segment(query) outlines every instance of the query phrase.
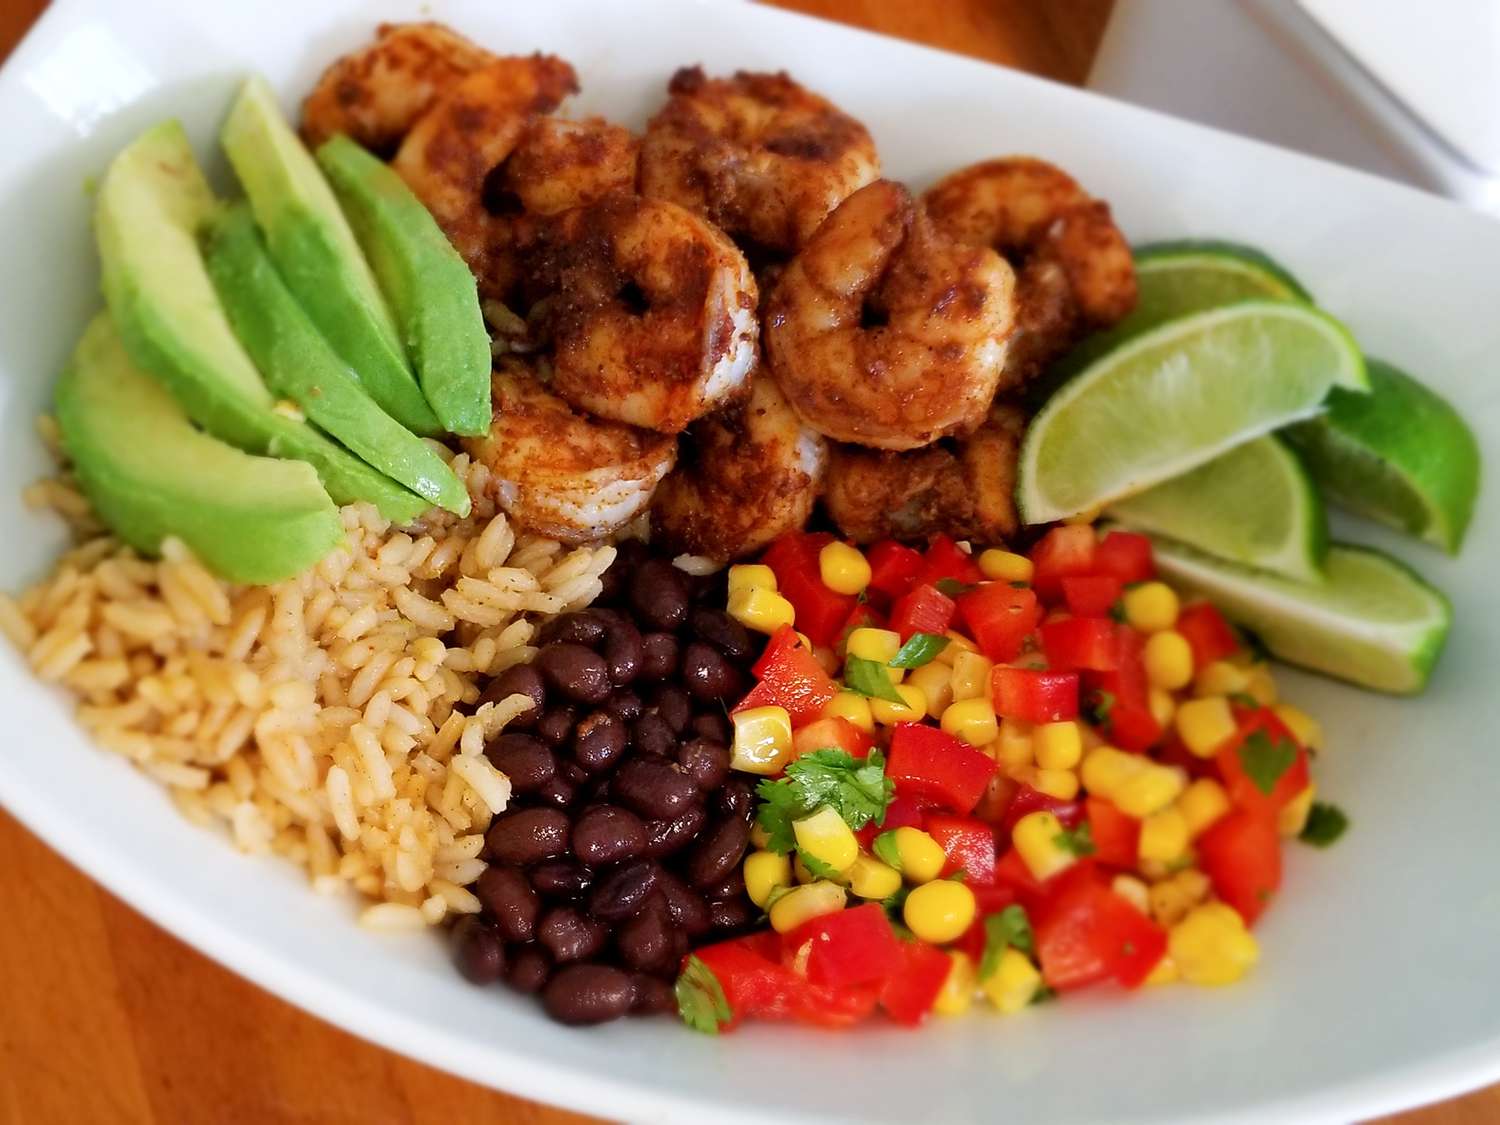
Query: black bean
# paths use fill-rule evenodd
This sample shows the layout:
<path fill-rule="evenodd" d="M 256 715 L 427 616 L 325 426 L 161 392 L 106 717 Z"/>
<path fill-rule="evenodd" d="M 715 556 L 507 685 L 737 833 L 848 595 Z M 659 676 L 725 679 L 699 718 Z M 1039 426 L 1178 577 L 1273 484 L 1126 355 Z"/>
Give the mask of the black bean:
<path fill-rule="evenodd" d="M 727 745 L 732 741 L 732 728 L 729 720 L 722 710 L 714 710 L 700 713 L 694 716 L 689 725 L 689 731 L 699 737 Z"/>
<path fill-rule="evenodd" d="M 638 675 L 641 680 L 654 681 L 665 679 L 676 672 L 680 660 L 681 644 L 676 636 L 667 632 L 650 632 L 642 636 L 642 662 Z"/>
<path fill-rule="evenodd" d="M 740 776 L 731 776 L 723 785 L 716 795 L 715 804 L 717 810 L 725 814 L 737 816 L 748 821 L 754 815 L 755 799 L 754 787 L 751 782 Z"/>
<path fill-rule="evenodd" d="M 649 861 L 635 861 L 616 868 L 595 883 L 588 895 L 588 909 L 594 916 L 607 922 L 617 922 L 633 916 L 655 889 L 658 872 L 657 865 Z"/>
<path fill-rule="evenodd" d="M 610 694 L 612 687 L 604 659 L 599 654 L 580 644 L 569 642 L 556 642 L 541 648 L 534 662 L 550 690 L 554 690 L 569 699 L 588 704 L 602 703 Z"/>
<path fill-rule="evenodd" d="M 713 606 L 722 606 L 727 603 L 728 567 L 709 574 L 687 576 L 691 597 L 695 605 L 702 604 Z"/>
<path fill-rule="evenodd" d="M 572 859 L 553 859 L 535 865 L 528 870 L 528 876 L 533 888 L 546 897 L 557 899 L 570 899 L 581 895 L 590 885 L 592 876 L 589 870 Z"/>
<path fill-rule="evenodd" d="M 700 606 L 691 612 L 689 620 L 689 630 L 697 638 L 712 645 L 728 659 L 737 663 L 747 662 L 756 651 L 756 644 L 748 629 L 721 609 Z"/>
<path fill-rule="evenodd" d="M 584 717 L 575 728 L 572 750 L 575 761 L 583 768 L 592 772 L 597 772 L 610 768 L 626 749 L 628 738 L 626 727 L 622 721 L 607 711 L 595 711 Z"/>
<path fill-rule="evenodd" d="M 638 676 L 643 662 L 643 647 L 641 633 L 634 623 L 621 617 L 609 625 L 606 635 L 603 652 L 611 681 L 617 685 L 628 684 Z"/>
<path fill-rule="evenodd" d="M 636 568 L 628 587 L 629 604 L 636 614 L 651 630 L 676 630 L 683 625 L 687 617 L 690 595 L 684 576 L 671 562 L 660 559 L 648 559 Z"/>
<path fill-rule="evenodd" d="M 487 702 L 500 702 L 512 695 L 521 694 L 531 697 L 533 706 L 510 719 L 509 727 L 519 730 L 526 729 L 535 724 L 546 705 L 545 685 L 539 672 L 529 664 L 517 664 L 507 669 L 488 683 L 476 704 L 481 705 Z"/>
<path fill-rule="evenodd" d="M 590 648 L 596 648 L 603 642 L 607 628 L 607 622 L 603 616 L 590 609 L 557 616 L 545 625 L 539 634 L 538 641 L 543 645 L 559 642 L 580 644 Z"/>
<path fill-rule="evenodd" d="M 742 866 L 737 864 L 724 879 L 714 886 L 706 888 L 703 892 L 705 898 L 712 902 L 744 895 L 746 888 L 744 880 Z"/>
<path fill-rule="evenodd" d="M 642 971 L 659 971 L 669 968 L 673 945 L 670 918 L 665 903 L 657 896 L 618 929 L 615 938 L 616 946 L 624 963 L 631 968 Z"/>
<path fill-rule="evenodd" d="M 505 970 L 504 946 L 495 929 L 471 914 L 459 919 L 451 931 L 451 948 L 454 961 L 461 974 L 475 984 L 490 984 L 501 978 Z"/>
<path fill-rule="evenodd" d="M 588 810 L 578 817 L 573 827 L 571 837 L 573 853 L 581 862 L 590 866 L 601 866 L 631 859 L 641 854 L 647 843 L 647 827 L 638 816 L 628 810 L 617 806 L 605 804 Z"/>
<path fill-rule="evenodd" d="M 616 546 L 616 557 L 610 569 L 619 569 L 627 573 L 633 573 L 636 568 L 650 557 L 649 545 L 638 539 L 628 539 L 620 541 Z"/>
<path fill-rule="evenodd" d="M 598 775 L 589 782 L 583 792 L 582 799 L 586 806 L 602 805 L 610 803 L 612 795 L 612 778 L 608 775 Z"/>
<path fill-rule="evenodd" d="M 570 706 L 557 706 L 547 710 L 538 721 L 535 728 L 537 735 L 552 745 L 557 745 L 566 741 L 570 736 L 577 720 L 577 709 Z"/>
<path fill-rule="evenodd" d="M 678 1010 L 673 981 L 644 973 L 636 973 L 632 977 L 636 995 L 631 1011 L 640 1015 L 652 1015 L 675 1014 Z"/>
<path fill-rule="evenodd" d="M 486 911 L 492 916 L 501 935 L 510 942 L 526 942 L 532 940 L 541 906 L 540 900 L 527 877 L 519 868 L 507 866 L 489 866 L 476 880 L 473 889 Z"/>
<path fill-rule="evenodd" d="M 668 763 L 638 759 L 627 760 L 615 773 L 613 790 L 618 800 L 633 810 L 645 816 L 659 819 L 676 817 L 686 808 L 698 802 L 700 795 L 692 781 Z"/>
<path fill-rule="evenodd" d="M 695 738 L 681 745 L 677 753 L 677 761 L 683 773 L 692 780 L 697 787 L 705 792 L 717 789 L 728 778 L 731 756 L 728 747 L 719 742 L 703 738 Z"/>
<path fill-rule="evenodd" d="M 554 975 L 543 990 L 542 1003 L 548 1014 L 560 1023 L 577 1026 L 598 1024 L 618 1018 L 629 1012 L 635 1000 L 635 988 L 631 976 L 620 969 L 598 964 L 569 965 Z"/>
<path fill-rule="evenodd" d="M 638 754 L 653 755 L 664 757 L 672 753 L 676 744 L 676 735 L 666 721 L 654 712 L 648 712 L 635 721 L 631 728 L 631 745 Z"/>
<path fill-rule="evenodd" d="M 486 834 L 486 839 L 494 855 L 504 862 L 520 864 L 532 863 L 566 853 L 571 825 L 567 816 L 555 809 L 539 808 L 505 813 L 492 822 Z"/>
<path fill-rule="evenodd" d="M 626 723 L 632 723 L 640 717 L 645 709 L 639 694 L 628 688 L 622 688 L 615 691 L 605 705 L 607 711 Z"/>
<path fill-rule="evenodd" d="M 749 928 L 755 920 L 756 912 L 749 900 L 743 897 L 736 897 L 709 903 L 708 910 L 710 925 L 716 932 L 737 931 Z"/>
<path fill-rule="evenodd" d="M 702 641 L 693 641 L 684 650 L 680 675 L 689 693 L 700 702 L 724 700 L 740 694 L 740 674 L 722 653 L 712 646 Z"/>
<path fill-rule="evenodd" d="M 688 881 L 695 889 L 702 890 L 720 882 L 737 866 L 743 856 L 749 841 L 750 827 L 747 820 L 732 814 L 724 817 L 697 838 L 690 851 L 685 871 Z"/>
<path fill-rule="evenodd" d="M 693 805 L 684 810 L 679 816 L 673 819 L 656 819 L 647 821 L 647 843 L 643 853 L 647 858 L 660 859 L 675 853 L 688 844 L 697 834 L 706 822 L 707 814 L 702 805 Z"/>
<path fill-rule="evenodd" d="M 605 925 L 577 908 L 569 905 L 561 905 L 552 908 L 542 917 L 537 927 L 537 939 L 556 963 L 565 963 L 590 958 L 601 949 L 609 935 Z"/>
<path fill-rule="evenodd" d="M 704 899 L 669 871 L 663 870 L 658 873 L 657 888 L 666 904 L 669 920 L 688 938 L 699 936 L 709 928 L 710 918 L 708 907 Z"/>
<path fill-rule="evenodd" d="M 538 945 L 531 943 L 511 951 L 505 982 L 514 989 L 523 993 L 535 993 L 541 990 L 550 976 L 552 964 L 547 954 Z"/>
<path fill-rule="evenodd" d="M 601 589 L 594 602 L 598 605 L 612 605 L 624 599 L 628 584 L 629 568 L 621 566 L 618 560 L 600 575 Z"/>
<path fill-rule="evenodd" d="M 651 703 L 659 717 L 665 721 L 675 736 L 680 736 L 687 728 L 692 716 L 692 702 L 688 691 L 678 684 L 671 683 L 660 686 L 651 698 Z"/>
<path fill-rule="evenodd" d="M 506 731 L 489 743 L 484 753 L 492 764 L 509 778 L 513 790 L 518 793 L 528 793 L 539 789 L 552 779 L 556 772 L 557 763 L 553 753 L 543 741 L 530 735 Z"/>
<path fill-rule="evenodd" d="M 549 807 L 561 810 L 569 808 L 578 797 L 578 785 L 559 774 L 532 795 L 533 799 Z"/>

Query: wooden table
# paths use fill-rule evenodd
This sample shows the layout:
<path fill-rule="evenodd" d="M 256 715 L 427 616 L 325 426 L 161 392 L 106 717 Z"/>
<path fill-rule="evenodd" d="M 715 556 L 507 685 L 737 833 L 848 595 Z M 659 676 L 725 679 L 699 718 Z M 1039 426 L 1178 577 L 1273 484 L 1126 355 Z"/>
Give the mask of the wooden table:
<path fill-rule="evenodd" d="M 195 953 L 104 891 L 0 811 L 0 1075 L 0 1121 L 8 1125 L 234 1123 L 391 1123 L 433 1125 L 490 1121 L 526 1125 L 560 1125 L 589 1119 L 479 1088 L 353 1038 L 265 993 Z M 985 58 L 1071 83 L 1084 79 L 1112 0 L 776 0 L 785 6 Z M 1500 1119 L 1500 1086 L 1449 1103 L 1389 1120 L 1407 1125 L 1475 1125 Z M 44 6 L 46 0 L 4 0 L 0 5 L 0 58 L 7 54 Z"/>

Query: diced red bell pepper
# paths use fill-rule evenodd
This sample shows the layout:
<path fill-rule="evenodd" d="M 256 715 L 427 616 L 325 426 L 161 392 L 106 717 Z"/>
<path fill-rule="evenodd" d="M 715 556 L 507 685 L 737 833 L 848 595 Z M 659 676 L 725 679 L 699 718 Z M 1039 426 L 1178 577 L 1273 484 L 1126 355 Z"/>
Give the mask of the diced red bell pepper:
<path fill-rule="evenodd" d="M 933 584 L 945 579 L 951 579 L 964 584 L 974 584 L 982 580 L 983 575 L 973 557 L 957 546 L 956 542 L 947 536 L 941 534 L 932 540 L 924 556 L 923 567 L 919 576 L 919 582 Z"/>
<path fill-rule="evenodd" d="M 882 981 L 899 970 L 903 963 L 901 945 L 882 906 L 873 902 L 814 918 L 782 937 L 782 959 L 801 965 L 809 982 L 815 985 L 839 988 Z"/>
<path fill-rule="evenodd" d="M 876 1012 L 883 983 L 838 987 L 813 985 L 809 983 L 801 995 L 794 1018 L 806 1025 L 833 1030 L 846 1028 L 862 1022 Z"/>
<path fill-rule="evenodd" d="M 771 639 L 764 654 L 753 668 L 760 680 L 734 709 L 734 713 L 756 707 L 775 705 L 786 709 L 794 725 L 805 724 L 815 719 L 838 691 L 838 686 L 821 666 L 814 655 L 800 644 L 791 626 L 783 626 Z"/>
<path fill-rule="evenodd" d="M 874 744 L 872 736 L 840 716 L 832 716 L 818 719 L 794 731 L 793 740 L 793 753 L 797 758 L 818 749 L 831 748 L 841 750 L 856 758 L 866 757 Z"/>
<path fill-rule="evenodd" d="M 956 812 L 967 814 L 974 808 L 999 765 L 990 756 L 938 728 L 919 723 L 897 723 L 892 731 L 885 774 L 894 781 L 898 792 L 937 802 Z"/>
<path fill-rule="evenodd" d="M 1075 718 L 1079 710 L 1079 676 L 1078 672 L 1006 667 L 1002 665 L 994 668 L 992 674 L 992 700 L 996 713 L 1003 717 L 1036 723 L 1060 721 Z"/>
<path fill-rule="evenodd" d="M 1232 628 L 1215 607 L 1208 602 L 1200 602 L 1182 608 L 1174 627 L 1188 642 L 1192 650 L 1195 668 L 1202 668 L 1215 661 L 1226 659 L 1238 650 L 1238 640 Z"/>
<path fill-rule="evenodd" d="M 1040 596 L 1049 603 L 1061 596 L 1061 578 L 1094 573 L 1097 541 L 1093 528 L 1086 525 L 1062 525 L 1052 529 L 1032 548 L 1030 556 L 1034 565 L 1033 584 Z"/>
<path fill-rule="evenodd" d="M 996 846 L 992 827 L 977 819 L 940 813 L 928 813 L 925 823 L 925 830 L 942 848 L 947 858 L 941 874 L 946 877 L 961 869 L 970 888 L 993 885 L 995 880 Z"/>
<path fill-rule="evenodd" d="M 879 999 L 880 1005 L 894 1022 L 909 1026 L 919 1025 L 933 1007 L 952 967 L 952 960 L 946 953 L 924 942 L 917 941 L 902 944 L 903 964 L 883 985 Z"/>
<path fill-rule="evenodd" d="M 1022 783 L 1005 812 L 1001 825 L 1003 831 L 1007 836 L 1022 817 L 1035 811 L 1048 811 L 1053 813 L 1065 828 L 1073 829 L 1081 822 L 1084 807 L 1077 801 L 1065 801 L 1044 793 L 1028 784 Z"/>
<path fill-rule="evenodd" d="M 997 912 L 1018 901 L 1018 891 L 1015 885 L 1008 881 L 1003 883 L 999 880 L 997 859 L 997 868 L 996 882 L 991 886 L 977 885 L 970 888 L 975 898 L 977 915 L 979 920 Z"/>
<path fill-rule="evenodd" d="M 1215 754 L 1215 763 L 1232 803 L 1237 807 L 1271 819 L 1310 784 L 1308 757 L 1289 730 L 1269 709 L 1262 708 L 1249 713 L 1234 737 Z M 1269 792 L 1262 790 L 1247 765 L 1247 759 L 1264 771 L 1274 765 L 1282 767 Z"/>
<path fill-rule="evenodd" d="M 882 833 L 902 827 L 921 827 L 929 810 L 933 807 L 932 802 L 912 793 L 904 793 L 897 791 L 888 803 L 881 823 L 869 822 L 855 833 L 862 847 L 868 851 L 875 837 Z"/>
<path fill-rule="evenodd" d="M 1044 981 L 1057 990 L 1077 988 L 1112 977 L 1128 989 L 1140 985 L 1166 952 L 1167 936 L 1164 930 L 1109 887 L 1100 873 L 1090 864 L 1078 862 L 1058 876 L 1057 884 L 1033 917 L 1036 946 Z"/>
<path fill-rule="evenodd" d="M 1122 585 L 1146 581 L 1154 578 L 1156 573 L 1151 542 L 1147 536 L 1135 533 L 1112 530 L 1099 541 L 1095 552 L 1094 565 L 1097 572 L 1115 577 Z"/>
<path fill-rule="evenodd" d="M 866 558 L 870 565 L 872 574 L 869 587 L 892 600 L 899 598 L 912 589 L 924 567 L 924 559 L 919 551 L 892 540 L 884 540 L 866 550 Z"/>
<path fill-rule="evenodd" d="M 1114 671 L 1118 664 L 1119 648 L 1115 635 L 1117 627 L 1113 621 L 1099 617 L 1072 617 L 1043 623 L 1039 629 L 1043 652 L 1050 667 L 1061 670 Z"/>
<path fill-rule="evenodd" d="M 1079 617 L 1105 618 L 1121 596 L 1123 585 L 1120 579 L 1109 573 L 1088 575 L 1066 576 L 1060 579 L 1063 598 L 1069 612 Z"/>
<path fill-rule="evenodd" d="M 1195 842 L 1199 864 L 1212 881 L 1216 895 L 1241 914 L 1247 925 L 1253 924 L 1279 888 L 1282 876 L 1281 844 L 1274 822 L 1266 816 L 1242 810 L 1229 813 L 1210 826 Z"/>
<path fill-rule="evenodd" d="M 846 648 L 848 637 L 856 628 L 884 628 L 886 623 L 881 613 L 868 603 L 858 603 L 840 628 L 832 645 L 837 653 L 843 654 Z"/>
<path fill-rule="evenodd" d="M 777 1019 L 790 1018 L 796 1010 L 805 981 L 780 963 L 780 938 L 773 932 L 763 932 L 699 948 L 693 952 L 716 977 L 724 993 L 732 1014 L 723 1030 L 729 1030 L 746 1018 Z"/>
<path fill-rule="evenodd" d="M 1140 830 L 1140 821 L 1122 812 L 1112 801 L 1096 796 L 1088 796 L 1085 801 L 1085 809 L 1094 848 L 1094 857 L 1099 863 L 1109 867 L 1134 868 L 1137 862 Z"/>
<path fill-rule="evenodd" d="M 958 598 L 957 608 L 970 634 L 984 655 L 993 661 L 1003 663 L 1014 659 L 1020 654 L 1025 640 L 1036 628 L 1041 618 L 1041 609 L 1035 592 L 1029 588 L 1017 588 L 1001 582 L 987 582 Z"/>
<path fill-rule="evenodd" d="M 903 643 L 916 633 L 943 634 L 949 629 L 956 611 L 956 603 L 931 585 L 921 584 L 896 601 L 891 610 L 889 627 L 898 633 Z"/>
<path fill-rule="evenodd" d="M 1029 911 L 1046 896 L 1054 879 L 1044 881 L 1036 879 L 1013 846 L 1001 855 L 996 864 L 996 886 L 1013 889 L 1017 898 Z"/>
<path fill-rule="evenodd" d="M 1089 709 L 1103 718 L 1098 724 L 1102 732 L 1116 747 L 1135 752 L 1144 752 L 1162 738 L 1162 728 L 1151 713 L 1143 655 L 1144 641 L 1140 634 L 1127 626 L 1120 625 L 1115 630 L 1116 655 L 1115 668 L 1110 671 L 1085 673 Z"/>
<path fill-rule="evenodd" d="M 791 533 L 776 540 L 766 551 L 763 560 L 776 574 L 779 592 L 794 606 L 796 628 L 817 645 L 831 645 L 858 603 L 856 596 L 839 594 L 822 584 L 819 553 L 823 547 L 834 541 L 833 536 L 823 533 Z"/>

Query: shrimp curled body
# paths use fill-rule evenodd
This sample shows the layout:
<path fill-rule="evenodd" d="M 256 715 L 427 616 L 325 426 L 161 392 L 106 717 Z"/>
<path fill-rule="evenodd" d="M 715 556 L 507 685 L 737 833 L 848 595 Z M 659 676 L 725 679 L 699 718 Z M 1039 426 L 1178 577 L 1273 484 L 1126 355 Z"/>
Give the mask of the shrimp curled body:
<path fill-rule="evenodd" d="M 982 423 L 999 381 L 1014 317 L 1014 279 L 1009 266 L 991 249 L 960 244 L 937 234 L 904 187 L 883 179 L 859 190 L 838 207 L 785 269 L 768 301 L 765 315 L 767 352 L 774 374 L 791 404 L 811 427 L 836 440 L 898 451 L 920 447 L 946 435 L 969 430 Z"/>

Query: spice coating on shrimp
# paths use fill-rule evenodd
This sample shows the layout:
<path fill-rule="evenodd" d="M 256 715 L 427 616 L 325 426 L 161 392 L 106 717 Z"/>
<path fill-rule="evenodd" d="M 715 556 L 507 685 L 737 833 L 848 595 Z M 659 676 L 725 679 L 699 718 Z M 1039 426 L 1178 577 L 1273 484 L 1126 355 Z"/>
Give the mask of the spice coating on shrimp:
<path fill-rule="evenodd" d="M 539 116 L 532 123 L 496 175 L 490 205 L 501 211 L 516 210 L 544 217 L 593 202 L 615 191 L 633 191 L 636 182 L 639 141 L 628 129 L 596 117 L 578 121 Z"/>
<path fill-rule="evenodd" d="M 1008 265 L 991 249 L 960 244 L 937 233 L 902 186 L 882 180 L 862 188 L 836 209 L 781 274 L 764 313 L 767 354 L 778 383 L 792 405 L 811 427 L 836 440 L 895 450 L 912 449 L 980 425 L 995 394 L 1014 318 L 1014 278 Z"/>

